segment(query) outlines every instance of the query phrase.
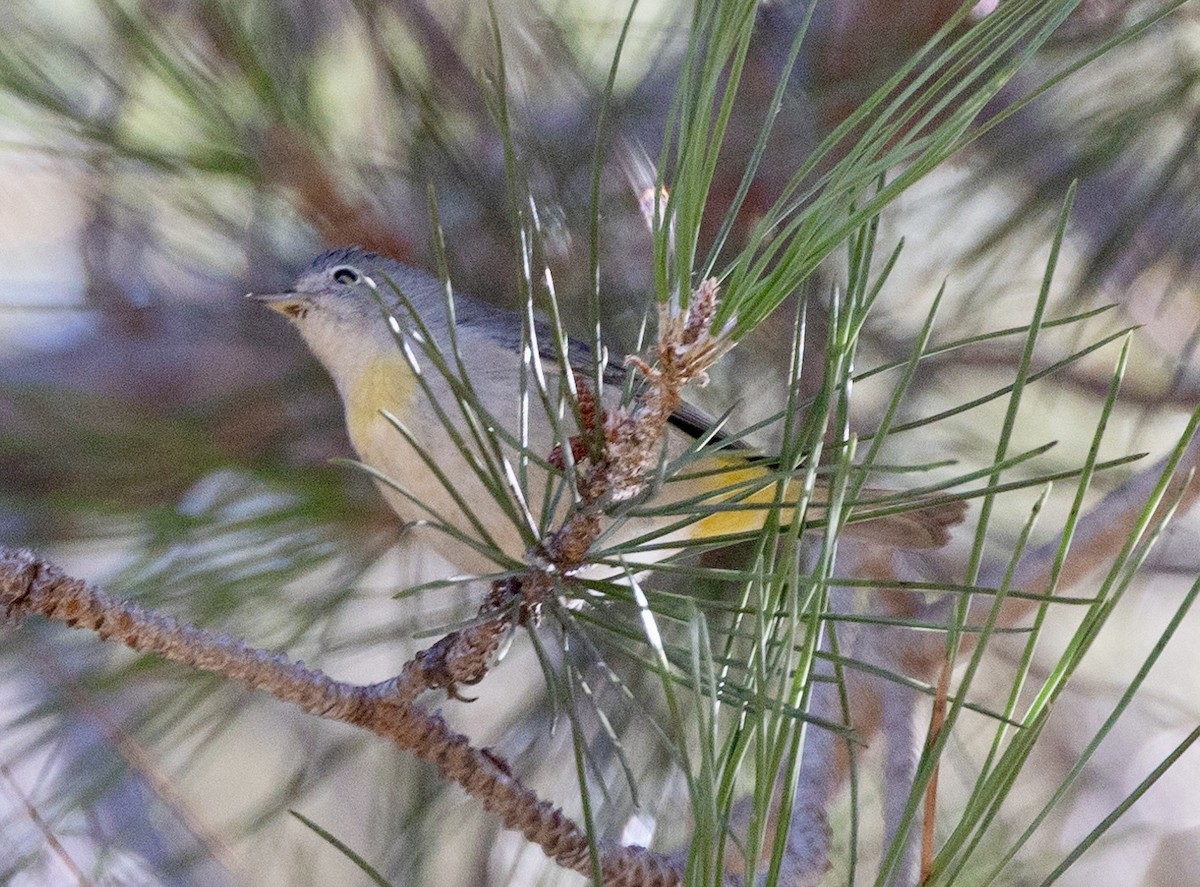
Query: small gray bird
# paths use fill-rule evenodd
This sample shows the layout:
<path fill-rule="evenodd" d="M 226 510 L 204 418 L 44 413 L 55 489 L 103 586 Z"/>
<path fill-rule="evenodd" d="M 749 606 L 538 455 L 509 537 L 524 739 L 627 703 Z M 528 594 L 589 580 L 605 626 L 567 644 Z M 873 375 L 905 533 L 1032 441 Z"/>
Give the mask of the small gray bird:
<path fill-rule="evenodd" d="M 343 402 L 350 439 L 361 460 L 377 474 L 382 493 L 394 510 L 446 559 L 467 573 L 486 574 L 524 563 L 537 533 L 526 514 L 536 523 L 554 472 L 547 460 L 562 438 L 580 434 L 572 419 L 558 435 L 530 384 L 523 382 L 521 317 L 459 293 L 454 293 L 454 336 L 470 385 L 489 416 L 504 432 L 500 450 L 510 467 L 518 465 L 522 392 L 528 391 L 527 483 L 506 485 L 499 498 L 478 475 L 482 457 L 470 434 L 450 378 L 434 366 L 413 313 L 453 369 L 450 321 L 444 287 L 436 278 L 390 259 L 354 248 L 341 248 L 321 254 L 286 293 L 252 296 L 290 319 L 334 381 Z M 772 467 L 745 448 L 730 446 L 687 466 L 688 478 L 665 484 L 662 502 L 703 501 L 711 510 L 697 512 L 695 521 L 655 541 L 655 548 L 634 560 L 647 563 L 669 554 L 671 541 L 746 533 L 760 529 L 775 495 Z M 966 505 L 953 500 L 847 525 L 847 531 L 898 548 L 940 547 L 947 541 L 949 528 L 962 520 Z M 687 406 L 674 417 L 667 458 L 681 454 L 706 428 L 707 418 Z M 627 519 L 604 544 L 633 539 L 682 521 L 679 515 Z M 572 342 L 570 359 L 584 379 L 591 377 L 589 349 Z M 439 409 L 469 442 L 468 454 L 453 440 Z M 619 384 L 606 386 L 605 407 L 615 406 Z M 405 342 L 422 375 L 419 379 L 399 343 Z M 713 507 L 736 496 L 737 508 L 712 511 Z M 552 377 L 559 364 L 547 355 L 545 372 Z M 412 435 L 420 451 L 395 427 L 398 422 Z M 504 555 L 507 564 L 486 554 L 494 548 Z M 609 370 L 608 381 L 619 382 L 620 368 Z M 820 508 L 809 508 L 808 519 L 820 519 Z M 434 529 L 438 523 L 455 529 L 453 535 Z M 408 311 L 391 284 L 395 284 L 414 313 Z M 471 544 L 471 540 L 490 540 L 490 545 Z M 547 352 L 549 337 L 538 336 Z"/>

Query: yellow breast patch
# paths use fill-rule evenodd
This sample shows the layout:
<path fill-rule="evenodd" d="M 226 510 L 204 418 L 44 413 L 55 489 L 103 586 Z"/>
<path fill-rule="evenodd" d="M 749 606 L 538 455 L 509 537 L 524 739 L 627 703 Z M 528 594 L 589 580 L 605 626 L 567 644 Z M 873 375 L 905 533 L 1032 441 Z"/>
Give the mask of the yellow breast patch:
<path fill-rule="evenodd" d="M 408 421 L 409 408 L 419 390 L 417 381 L 407 361 L 398 352 L 372 359 L 360 374 L 347 393 L 346 418 L 351 440 L 359 454 L 367 461 L 371 461 L 372 430 L 381 410 L 387 410 L 402 420 Z"/>

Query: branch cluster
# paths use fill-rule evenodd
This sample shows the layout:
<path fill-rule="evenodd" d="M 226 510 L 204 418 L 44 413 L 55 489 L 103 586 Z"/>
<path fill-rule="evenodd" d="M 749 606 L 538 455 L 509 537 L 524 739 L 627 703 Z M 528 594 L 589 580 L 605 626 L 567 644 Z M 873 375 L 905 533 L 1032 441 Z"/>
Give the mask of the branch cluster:
<path fill-rule="evenodd" d="M 636 402 L 604 417 L 605 450 L 583 476 L 581 503 L 540 549 L 546 561 L 521 575 L 494 583 L 475 625 L 449 634 L 408 662 L 397 677 L 371 686 L 340 682 L 277 653 L 252 648 L 241 641 L 195 628 L 113 597 L 25 551 L 0 550 L 0 607 L 10 622 L 32 614 L 95 632 L 103 639 L 242 682 L 320 717 L 360 726 L 435 765 L 442 776 L 456 782 L 502 820 L 506 827 L 519 831 L 560 865 L 591 875 L 595 861 L 605 885 L 666 887 L 682 882 L 682 862 L 636 847 L 590 843 L 587 834 L 558 808 L 525 788 L 493 750 L 473 747 L 468 738 L 451 730 L 440 715 L 416 704 L 425 690 L 441 689 L 458 698 L 458 685 L 477 683 L 487 674 L 515 625 L 537 621 L 542 599 L 553 590 L 552 573 L 567 575 L 585 565 L 587 551 L 600 532 L 600 516 L 606 504 L 632 497 L 643 488 L 646 473 L 657 464 L 668 419 L 680 403 L 680 389 L 703 375 L 729 344 L 709 333 L 718 291 L 713 280 L 700 287 L 688 312 L 663 313 L 656 363 L 633 362 L 648 384 Z"/>

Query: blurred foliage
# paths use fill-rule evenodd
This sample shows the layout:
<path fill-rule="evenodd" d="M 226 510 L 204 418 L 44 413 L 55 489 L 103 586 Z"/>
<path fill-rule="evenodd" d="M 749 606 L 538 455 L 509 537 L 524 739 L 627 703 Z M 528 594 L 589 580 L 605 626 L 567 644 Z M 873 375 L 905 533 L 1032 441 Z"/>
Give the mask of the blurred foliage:
<path fill-rule="evenodd" d="M 475 4 L 300 0 L 285 3 L 82 0 L 62 5 L 19 0 L 0 8 L 0 112 L 14 178 L 48 169 L 61 183 L 63 235 L 54 244 L 24 239 L 19 218 L 4 226 L 15 256 L 46 270 L 80 256 L 82 331 L 68 335 L 63 313 L 2 308 L 6 320 L 65 330 L 39 351 L 10 336 L 0 368 L 0 523 L 7 544 L 41 545 L 104 567 L 110 590 L 368 679 L 392 674 L 433 628 L 462 620 L 473 603 L 445 592 L 381 601 L 411 581 L 395 520 L 360 473 L 327 465 L 328 456 L 349 455 L 335 393 L 292 334 L 238 294 L 278 289 L 323 246 L 355 243 L 431 268 L 437 263 L 426 189 L 435 193 L 451 278 L 461 290 L 513 307 L 519 276 L 503 131 L 494 118 L 497 62 L 486 7 Z M 125 883 L 328 883 L 346 865 L 300 827 L 278 822 L 283 806 L 358 809 L 331 829 L 397 883 L 505 883 L 542 865 L 418 765 L 347 732 L 307 723 L 202 677 L 185 680 L 126 654 L 29 630 L 5 640 L 7 655 L 35 666 L 13 689 L 27 714 L 9 732 L 6 759 L 44 762 L 55 773 L 44 798 L 80 856 Z M 915 250 L 934 275 L 968 279 L 941 314 L 939 342 L 1029 322 L 997 307 L 994 295 L 1028 283 L 1030 244 L 1048 241 L 1068 183 L 1081 179 L 1069 242 L 1071 294 L 1047 308 L 1055 318 L 1115 300 L 1118 316 L 1042 337 L 1039 359 L 1056 360 L 1133 321 L 1170 317 L 1148 329 L 1171 379 L 1130 380 L 1135 401 L 1170 424 L 1194 397 L 1196 182 L 1198 18 L 1189 4 L 976 138 L 960 176 L 917 198 L 946 240 Z M 513 148 L 538 212 L 539 258 L 552 270 L 570 330 L 584 336 L 594 241 L 606 339 L 622 350 L 637 342 L 656 265 L 630 172 L 658 151 L 687 43 L 690 10 L 664 3 L 637 8 L 610 101 L 604 91 L 623 15 L 587 3 L 498 0 Z M 761 124 L 808 6 L 789 2 L 763 6 L 699 220 L 697 253 L 720 265 L 746 247 L 803 160 L 957 12 L 959 3 L 817 3 L 770 138 L 759 146 Z M 653 673 L 607 671 L 608 657 L 645 658 L 644 647 L 619 633 L 639 618 L 634 604 L 613 598 L 604 617 L 564 614 L 613 633 L 593 648 L 585 631 L 572 636 L 546 674 L 572 670 L 590 694 L 576 725 L 591 740 L 593 785 L 613 795 L 601 829 L 618 838 L 634 785 L 656 786 L 640 799 L 645 818 L 679 809 L 680 777 L 652 731 L 668 720 Z M 483 742 L 494 740 L 550 798 L 576 797 L 570 731 L 527 646 L 479 689 L 480 703 L 450 706 Z M 712 404 L 744 398 L 735 420 L 746 425 L 822 394 L 827 343 L 852 321 L 809 298 L 799 384 L 789 371 L 795 312 L 779 310 L 713 375 Z M 1086 1 L 983 114 L 984 126 L 1010 102 L 1166 5 Z M 992 391 L 1019 353 L 998 336 L 914 369 L 904 419 L 925 415 L 944 392 Z M 863 327 L 861 353 L 877 363 L 905 361 L 927 310 L 928 280 L 891 277 L 882 322 Z M 968 417 L 938 439 L 935 456 L 988 466 L 994 441 Z M 16 813 L 0 878 L 36 877 L 42 850 Z M 1103 400 L 1110 371 L 1073 363 L 1055 378 L 1058 393 Z M 596 121 L 603 110 L 616 147 L 599 168 L 599 207 L 591 204 Z M 694 595 L 712 595 L 711 619 L 735 637 L 737 610 L 685 571 Z M 675 847 L 689 827 L 671 812 L 658 816 L 656 841 Z M 886 450 L 889 462 L 932 462 L 928 439 Z M 666 590 L 654 604 L 688 632 L 688 605 Z M 799 287 L 800 295 L 823 294 L 844 269 L 827 267 Z M 875 430 L 879 411 L 865 407 L 842 418 L 853 431 Z M 256 746 L 254 762 L 237 765 L 217 737 Z M 1078 464 L 1071 453 L 1029 468 L 1030 478 Z M 19 275 L 13 306 L 38 301 Z M 884 153 L 912 133 L 899 126 L 881 140 Z M 742 170 L 761 147 L 757 173 L 740 191 Z M 831 148 L 816 176 L 842 158 L 848 140 Z M 858 274 L 864 304 L 875 275 Z M 283 846 L 303 848 L 289 871 Z"/>

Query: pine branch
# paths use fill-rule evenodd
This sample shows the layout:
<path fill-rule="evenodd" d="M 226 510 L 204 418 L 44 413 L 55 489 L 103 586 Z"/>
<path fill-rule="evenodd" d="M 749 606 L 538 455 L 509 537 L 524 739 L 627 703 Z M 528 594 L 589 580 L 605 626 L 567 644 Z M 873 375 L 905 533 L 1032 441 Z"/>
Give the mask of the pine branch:
<path fill-rule="evenodd" d="M 603 509 L 638 494 L 657 462 L 670 417 L 680 404 L 680 388 L 701 377 L 728 346 L 727 339 L 710 334 L 717 294 L 715 281 L 705 281 L 685 312 L 663 313 L 655 363 L 633 362 L 647 379 L 647 388 L 632 405 L 592 419 L 604 422 L 604 454 L 584 472 L 581 503 L 539 548 L 546 562 L 520 575 L 495 582 L 475 625 L 450 633 L 409 661 L 395 678 L 368 686 L 341 682 L 280 654 L 253 648 L 241 641 L 177 622 L 172 618 L 115 598 L 24 550 L 0 550 L 0 604 L 7 618 L 16 622 L 31 614 L 97 633 L 100 638 L 241 682 L 320 717 L 362 727 L 436 766 L 442 778 L 458 783 L 509 828 L 520 832 L 561 866 L 592 874 L 594 849 L 605 886 L 671 885 L 683 882 L 681 857 L 665 857 L 642 848 L 595 842 L 557 807 L 525 788 L 497 752 L 472 746 L 468 738 L 453 731 L 438 714 L 415 705 L 426 690 L 443 689 L 458 699 L 458 685 L 478 683 L 490 669 L 515 625 L 537 621 L 544 598 L 554 590 L 553 574 L 568 575 L 585 566 L 587 553 L 600 533 Z"/>
<path fill-rule="evenodd" d="M 585 873 L 591 872 L 588 836 L 557 807 L 541 799 L 513 776 L 506 762 L 489 749 L 473 747 L 467 737 L 453 731 L 439 715 L 414 704 L 421 693 L 438 685 L 444 655 L 417 654 L 394 679 L 365 686 L 338 681 L 317 670 L 289 661 L 284 654 L 253 648 L 238 640 L 179 623 L 172 618 L 117 599 L 24 550 L 0 551 L 0 605 L 13 622 L 35 614 L 76 628 L 94 631 L 104 640 L 122 643 L 139 653 L 149 653 L 246 684 L 319 717 L 361 727 L 433 764 L 443 778 L 456 782 L 511 829 L 519 831 L 561 865 Z M 644 849 L 610 844 L 599 845 L 605 885 L 671 885 L 681 883 L 681 874 L 667 858 Z"/>

